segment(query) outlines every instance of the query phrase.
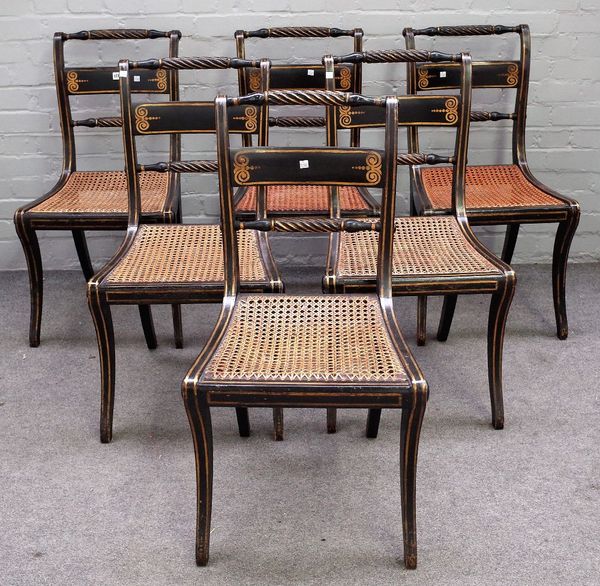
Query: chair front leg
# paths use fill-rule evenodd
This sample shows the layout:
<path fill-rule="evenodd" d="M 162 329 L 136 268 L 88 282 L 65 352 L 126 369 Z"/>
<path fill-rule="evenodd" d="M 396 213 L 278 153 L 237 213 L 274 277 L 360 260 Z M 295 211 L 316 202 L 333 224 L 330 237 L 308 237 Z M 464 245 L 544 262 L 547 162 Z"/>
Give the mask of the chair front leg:
<path fill-rule="evenodd" d="M 381 415 L 381 409 L 369 409 L 368 412 L 367 422 L 366 429 L 366 437 L 372 439 L 377 438 L 379 427 Z"/>
<path fill-rule="evenodd" d="M 35 230 L 27 220 L 22 210 L 17 210 L 14 220 L 17 234 L 20 240 L 26 259 L 28 270 L 30 289 L 30 312 L 29 343 L 31 347 L 38 347 L 40 343 L 40 337 L 43 297 L 43 274 L 42 263 L 38 240 Z"/>
<path fill-rule="evenodd" d="M 238 424 L 239 435 L 242 437 L 250 437 L 250 428 L 248 408 L 246 407 L 236 407 L 236 416 Z"/>
<path fill-rule="evenodd" d="M 110 306 L 94 286 L 88 286 L 88 304 L 95 327 L 99 352 L 101 383 L 101 402 L 100 435 L 101 443 L 109 443 L 112 439 L 115 379 L 115 358 L 114 335 Z"/>
<path fill-rule="evenodd" d="M 175 348 L 179 349 L 183 349 L 183 332 L 182 319 L 181 304 L 172 304 L 172 317 L 173 323 L 175 344 Z"/>
<path fill-rule="evenodd" d="M 86 281 L 91 279 L 95 272 L 90 257 L 84 230 L 79 229 L 72 230 L 72 234 L 80 264 Z"/>
<path fill-rule="evenodd" d="M 157 345 L 157 342 L 154 325 L 150 305 L 139 304 L 138 308 L 143 329 L 144 334 L 148 349 L 156 349 Z"/>
<path fill-rule="evenodd" d="M 284 438 L 284 413 L 283 408 L 273 408 L 274 437 L 275 441 L 282 441 Z"/>
<path fill-rule="evenodd" d="M 509 264 L 511 263 L 518 235 L 520 226 L 517 222 L 516 224 L 508 224 L 507 227 L 506 232 L 501 258 L 505 263 Z"/>
<path fill-rule="evenodd" d="M 417 565 L 417 539 L 416 516 L 416 477 L 419 437 L 426 406 L 427 396 L 427 386 L 423 383 L 413 396 L 412 405 L 403 407 L 402 412 L 400 443 L 400 473 L 404 555 L 404 561 L 407 569 L 415 569 Z"/>
<path fill-rule="evenodd" d="M 447 340 L 453 319 L 454 314 L 457 301 L 457 294 L 451 294 L 446 296 L 445 294 L 437 334 L 437 340 L 444 342 Z"/>
<path fill-rule="evenodd" d="M 427 295 L 419 295 L 417 298 L 417 346 L 424 346 L 426 342 L 426 333 L 427 311 Z"/>
<path fill-rule="evenodd" d="M 337 429 L 337 408 L 327 408 L 327 433 L 331 434 L 336 433 Z"/>
<path fill-rule="evenodd" d="M 557 332 L 557 337 L 562 340 L 568 338 L 568 324 L 566 306 L 566 277 L 568 257 L 572 240 L 579 222 L 580 214 L 580 210 L 578 205 L 574 204 L 569 210 L 567 219 L 559 223 L 556 235 L 553 254 L 553 268 L 552 272 L 553 286 L 553 295 Z"/>
<path fill-rule="evenodd" d="M 185 407 L 192 434 L 195 454 L 197 493 L 196 540 L 196 565 L 201 566 L 207 566 L 209 555 L 213 475 L 213 450 L 211 417 L 206 395 L 195 388 L 187 386 L 185 382 L 181 388 Z"/>
<path fill-rule="evenodd" d="M 492 421 L 494 429 L 503 429 L 504 423 L 503 391 L 502 384 L 502 358 L 505 327 L 509 309 L 514 295 L 516 280 L 514 273 L 510 273 L 492 296 L 490 307 L 488 330 L 488 370 L 489 388 L 492 411 Z"/>

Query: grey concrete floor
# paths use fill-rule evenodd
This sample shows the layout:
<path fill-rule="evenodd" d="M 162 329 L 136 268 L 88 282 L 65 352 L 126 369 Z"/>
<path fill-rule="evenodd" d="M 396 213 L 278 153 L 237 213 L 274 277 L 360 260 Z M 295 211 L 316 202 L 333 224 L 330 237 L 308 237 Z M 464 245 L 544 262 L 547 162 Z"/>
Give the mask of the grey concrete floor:
<path fill-rule="evenodd" d="M 182 351 L 173 349 L 168 306 L 154 309 L 160 348 L 146 350 L 135 307 L 116 308 L 117 378 L 114 439 L 111 445 L 99 444 L 99 376 L 96 343 L 80 274 L 69 272 L 48 273 L 41 346 L 34 350 L 27 346 L 28 290 L 26 273 L 0 273 L 0 584 L 220 584 L 600 584 L 600 419 L 599 415 L 600 265 L 574 265 L 570 268 L 568 298 L 571 333 L 567 342 L 555 339 L 548 266 L 518 266 L 518 289 L 509 319 L 505 348 L 505 431 L 491 429 L 486 368 L 487 297 L 461 297 L 448 343 L 434 341 L 440 301 L 431 302 L 428 346 L 413 349 L 430 383 L 431 397 L 421 438 L 418 480 L 419 568 L 411 573 L 402 568 L 398 462 L 399 412 L 384 412 L 378 440 L 364 439 L 365 411 L 341 411 L 337 435 L 327 435 L 323 410 L 286 410 L 286 441 L 272 442 L 269 410 L 251 411 L 252 437 L 239 438 L 232 409 L 214 411 L 215 465 L 212 548 L 209 567 L 197 568 L 194 563 L 195 484 L 192 442 L 180 395 L 180 381 L 208 335 L 219 309 L 214 305 L 184 307 L 186 346 Z M 308 291 L 319 282 L 317 269 L 286 272 L 292 293 Z M 397 302 L 398 317 L 409 342 L 414 345 L 414 298 Z"/>

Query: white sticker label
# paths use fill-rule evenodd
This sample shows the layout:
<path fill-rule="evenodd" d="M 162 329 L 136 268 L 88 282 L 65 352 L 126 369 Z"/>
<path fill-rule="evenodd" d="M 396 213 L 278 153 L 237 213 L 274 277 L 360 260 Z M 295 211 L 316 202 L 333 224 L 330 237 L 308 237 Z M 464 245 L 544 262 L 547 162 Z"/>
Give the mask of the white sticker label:
<path fill-rule="evenodd" d="M 118 80 L 119 78 L 119 72 L 117 71 L 113 72 L 112 73 L 112 79 L 114 80 Z"/>
<path fill-rule="evenodd" d="M 446 71 L 440 71 L 439 77 L 442 78 L 446 78 Z"/>
<path fill-rule="evenodd" d="M 310 76 L 314 76 L 314 74 L 315 74 L 313 69 L 308 69 L 307 71 L 307 75 Z"/>
<path fill-rule="evenodd" d="M 127 71 L 121 70 L 119 73 L 120 77 L 127 77 Z"/>
<path fill-rule="evenodd" d="M 136 82 L 140 82 L 140 75 L 134 75 L 134 77 L 133 81 Z"/>
<path fill-rule="evenodd" d="M 326 74 L 326 78 L 329 79 L 333 79 L 334 77 L 334 72 L 331 71 L 327 71 Z"/>
<path fill-rule="evenodd" d="M 299 163 L 299 168 L 301 169 L 305 169 L 309 168 L 309 161 L 307 160 L 300 160 Z"/>

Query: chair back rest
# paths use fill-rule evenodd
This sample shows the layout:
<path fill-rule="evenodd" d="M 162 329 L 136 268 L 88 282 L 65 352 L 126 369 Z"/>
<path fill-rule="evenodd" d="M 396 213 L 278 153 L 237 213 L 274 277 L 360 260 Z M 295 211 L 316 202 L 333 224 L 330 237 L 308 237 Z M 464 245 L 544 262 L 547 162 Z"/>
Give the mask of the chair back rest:
<path fill-rule="evenodd" d="M 225 264 L 225 296 L 235 296 L 239 289 L 239 268 L 238 264 L 236 230 L 247 228 L 268 231 L 295 232 L 326 232 L 376 230 L 380 233 L 378 264 L 378 290 L 381 295 L 391 296 L 391 256 L 393 221 L 395 210 L 397 140 L 397 100 L 393 98 L 372 98 L 354 94 L 321 90 L 273 90 L 268 92 L 235 98 L 217 97 L 216 103 L 221 215 Z M 386 113 L 385 148 L 381 150 L 356 147 L 340 148 L 333 147 L 295 148 L 272 147 L 232 149 L 229 141 L 228 108 L 249 104 L 258 105 L 340 106 L 345 105 L 370 106 L 382 109 Z M 264 186 L 276 184 L 298 185 L 307 184 L 316 185 L 369 186 L 381 188 L 383 193 L 381 220 L 366 221 L 335 218 L 302 218 L 262 219 L 246 222 L 236 222 L 234 218 L 233 186 Z"/>
<path fill-rule="evenodd" d="M 119 71 L 117 66 L 75 67 L 66 67 L 65 62 L 64 48 L 67 41 L 87 41 L 158 40 L 166 39 L 169 43 L 169 57 L 177 57 L 181 31 L 164 31 L 140 29 L 103 29 L 101 30 L 86 30 L 74 33 L 55 32 L 53 43 L 55 81 L 57 93 L 59 114 L 63 144 L 63 173 L 70 173 L 76 170 L 76 151 L 73 128 L 78 127 L 99 128 L 121 127 L 122 121 L 120 117 L 100 117 L 81 119 L 73 119 L 71 109 L 71 96 L 78 96 L 108 94 L 119 94 Z M 137 93 L 160 94 L 168 95 L 171 100 L 178 100 L 178 80 L 176 72 L 168 72 L 164 70 L 145 70 L 141 69 L 137 72 L 131 91 Z M 170 146 L 172 154 L 177 151 L 179 140 L 174 136 Z"/>
<path fill-rule="evenodd" d="M 263 28 L 251 31 L 243 30 L 236 31 L 235 36 L 237 55 L 240 59 L 246 57 L 245 39 L 297 39 L 340 38 L 345 37 L 353 39 L 353 51 L 362 51 L 364 32 L 359 28 L 347 30 L 337 28 L 317 27 L 279 27 L 277 28 Z M 304 63 L 276 64 L 271 65 L 270 88 L 274 90 L 320 90 L 325 88 L 325 67 L 320 63 L 302 62 Z M 362 72 L 360 64 L 343 64 L 335 67 L 334 81 L 336 90 L 360 94 L 362 88 Z M 269 123 L 273 127 L 298 128 L 319 127 L 325 126 L 325 119 L 320 116 L 277 116 L 271 118 Z M 239 71 L 239 96 L 259 91 L 259 72 L 251 68 Z M 359 130 L 353 130 L 351 134 L 351 144 L 357 147 L 359 139 Z"/>
<path fill-rule="evenodd" d="M 513 120 L 512 145 L 513 164 L 526 163 L 525 142 L 526 113 L 529 82 L 531 47 L 530 33 L 528 25 L 521 24 L 516 26 L 492 25 L 479 25 L 432 27 L 421 29 L 406 28 L 403 32 L 407 49 L 415 49 L 415 37 L 420 36 L 436 37 L 499 36 L 519 34 L 519 58 L 514 60 L 497 60 L 473 61 L 473 76 L 472 85 L 473 89 L 487 88 L 508 89 L 516 90 L 514 111 L 504 112 L 473 110 L 471 114 L 471 121 L 476 122 Z M 459 83 L 459 74 L 457 65 L 448 66 L 432 63 L 421 63 L 408 65 L 408 94 L 457 88 Z M 418 130 L 414 129 L 409 132 L 409 141 L 411 149 L 418 150 Z M 461 39 L 461 48 L 465 44 Z"/>
<path fill-rule="evenodd" d="M 434 128 L 454 128 L 454 152 L 452 156 L 444 156 L 433 153 L 423 153 L 409 147 L 409 152 L 398 156 L 398 163 L 412 166 L 423 165 L 452 164 L 453 170 L 452 208 L 455 215 L 466 220 L 464 197 L 467 151 L 470 117 L 472 67 L 470 56 L 464 53 L 452 54 L 430 51 L 404 50 L 383 50 L 367 52 L 355 53 L 343 56 L 324 56 L 323 61 L 327 72 L 332 71 L 336 63 L 399 63 L 404 62 L 411 65 L 433 64 L 440 67 L 452 67 L 458 72 L 456 84 L 459 91 L 435 95 L 413 95 L 395 96 L 398 104 L 397 124 L 410 130 L 422 126 Z M 368 104 L 357 106 L 346 105 L 329 108 L 327 113 L 328 135 L 328 144 L 337 145 L 337 128 L 363 128 L 384 127 L 386 122 L 381 110 Z M 331 75 L 328 80 L 331 84 Z"/>
<path fill-rule="evenodd" d="M 137 226 L 141 215 L 141 203 L 139 173 L 143 171 L 170 172 L 170 181 L 178 181 L 180 173 L 216 173 L 218 166 L 216 160 L 181 160 L 179 152 L 168 161 L 142 165 L 138 161 L 136 139 L 141 136 L 166 134 L 178 137 L 185 134 L 216 134 L 216 127 L 214 101 L 178 101 L 133 103 L 137 73 L 142 70 L 176 72 L 183 70 L 195 70 L 199 71 L 232 69 L 236 70 L 245 67 L 257 67 L 261 72 L 261 90 L 268 88 L 269 60 L 253 61 L 224 57 L 186 57 L 182 58 L 168 58 L 133 61 L 124 60 L 119 63 L 119 74 L 120 94 L 129 200 L 129 226 Z M 256 135 L 261 145 L 266 143 L 268 135 L 268 115 L 265 108 L 251 104 L 230 108 L 228 112 L 231 134 Z"/>

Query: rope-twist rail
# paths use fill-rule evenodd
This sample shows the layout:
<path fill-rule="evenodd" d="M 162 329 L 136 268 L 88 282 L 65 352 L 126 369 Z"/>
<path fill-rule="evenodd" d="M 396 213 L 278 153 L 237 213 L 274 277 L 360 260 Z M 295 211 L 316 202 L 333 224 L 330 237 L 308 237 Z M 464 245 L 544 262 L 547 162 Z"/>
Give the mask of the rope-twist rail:
<path fill-rule="evenodd" d="M 413 35 L 434 36 L 469 36 L 492 35 L 499 35 L 509 33 L 517 33 L 521 31 L 521 26 L 487 25 L 465 25 L 463 26 L 451 26 L 429 27 L 421 29 L 404 29 L 403 34 L 405 35 L 410 31 Z"/>
<path fill-rule="evenodd" d="M 324 127 L 326 123 L 325 117 L 302 117 L 298 116 L 296 117 L 269 117 L 269 126 L 274 127 L 292 127 L 301 128 Z"/>
<path fill-rule="evenodd" d="M 423 164 L 427 165 L 450 164 L 454 164 L 456 160 L 454 156 L 441 156 L 436 154 L 418 153 L 406 153 L 397 155 L 397 164 L 404 165 L 419 165 Z"/>
<path fill-rule="evenodd" d="M 105 29 L 101 30 L 85 30 L 73 33 L 62 33 L 63 40 L 123 40 L 168 38 L 173 34 L 181 38 L 181 31 L 162 31 L 151 29 Z"/>
<path fill-rule="evenodd" d="M 306 105 L 329 106 L 347 105 L 362 106 L 384 106 L 386 97 L 370 97 L 344 92 L 324 90 L 271 90 L 266 92 L 250 94 L 243 96 L 227 98 L 227 106 L 250 105 L 262 106 L 265 102 L 271 105 Z"/>
<path fill-rule="evenodd" d="M 380 50 L 350 53 L 346 55 L 333 57 L 333 63 L 383 63 L 406 62 L 459 62 L 463 59 L 461 54 L 452 54 L 435 51 L 409 49 L 405 50 Z"/>
<path fill-rule="evenodd" d="M 103 117 L 99 118 L 93 118 L 74 120 L 71 121 L 71 125 L 74 127 L 91 127 L 89 128 L 98 127 L 102 128 L 115 127 L 122 127 L 122 119 L 119 117 Z"/>
<path fill-rule="evenodd" d="M 483 111 L 471 111 L 470 116 L 470 121 L 491 121 L 508 120 L 512 120 L 516 119 L 516 113 L 504 113 L 492 111 L 493 112 Z"/>
<path fill-rule="evenodd" d="M 161 173 L 167 172 L 186 173 L 216 173 L 218 170 L 218 162 L 213 160 L 191 160 L 185 161 L 162 162 L 145 165 L 137 165 L 137 171 L 153 171 Z"/>
<path fill-rule="evenodd" d="M 148 69 L 152 70 L 156 69 L 175 70 L 200 69 L 227 69 L 231 68 L 238 69 L 249 67 L 254 68 L 260 67 L 260 60 L 252 60 L 224 57 L 180 57 L 174 58 L 166 57 L 168 58 L 152 59 L 137 61 L 130 61 L 129 64 L 130 69 Z"/>
<path fill-rule="evenodd" d="M 316 38 L 351 36 L 356 34 L 356 30 L 346 30 L 337 28 L 317 27 L 277 27 L 273 28 L 263 28 L 251 31 L 237 31 L 236 36 L 242 36 L 245 38 Z"/>
<path fill-rule="evenodd" d="M 279 232 L 336 232 L 345 231 L 349 232 L 372 231 L 380 231 L 381 227 L 381 221 L 367 221 L 351 219 L 323 218 L 273 218 L 269 219 L 246 221 L 236 221 L 235 225 L 237 230 L 246 229 L 256 230 L 266 232 L 270 231 Z"/>

